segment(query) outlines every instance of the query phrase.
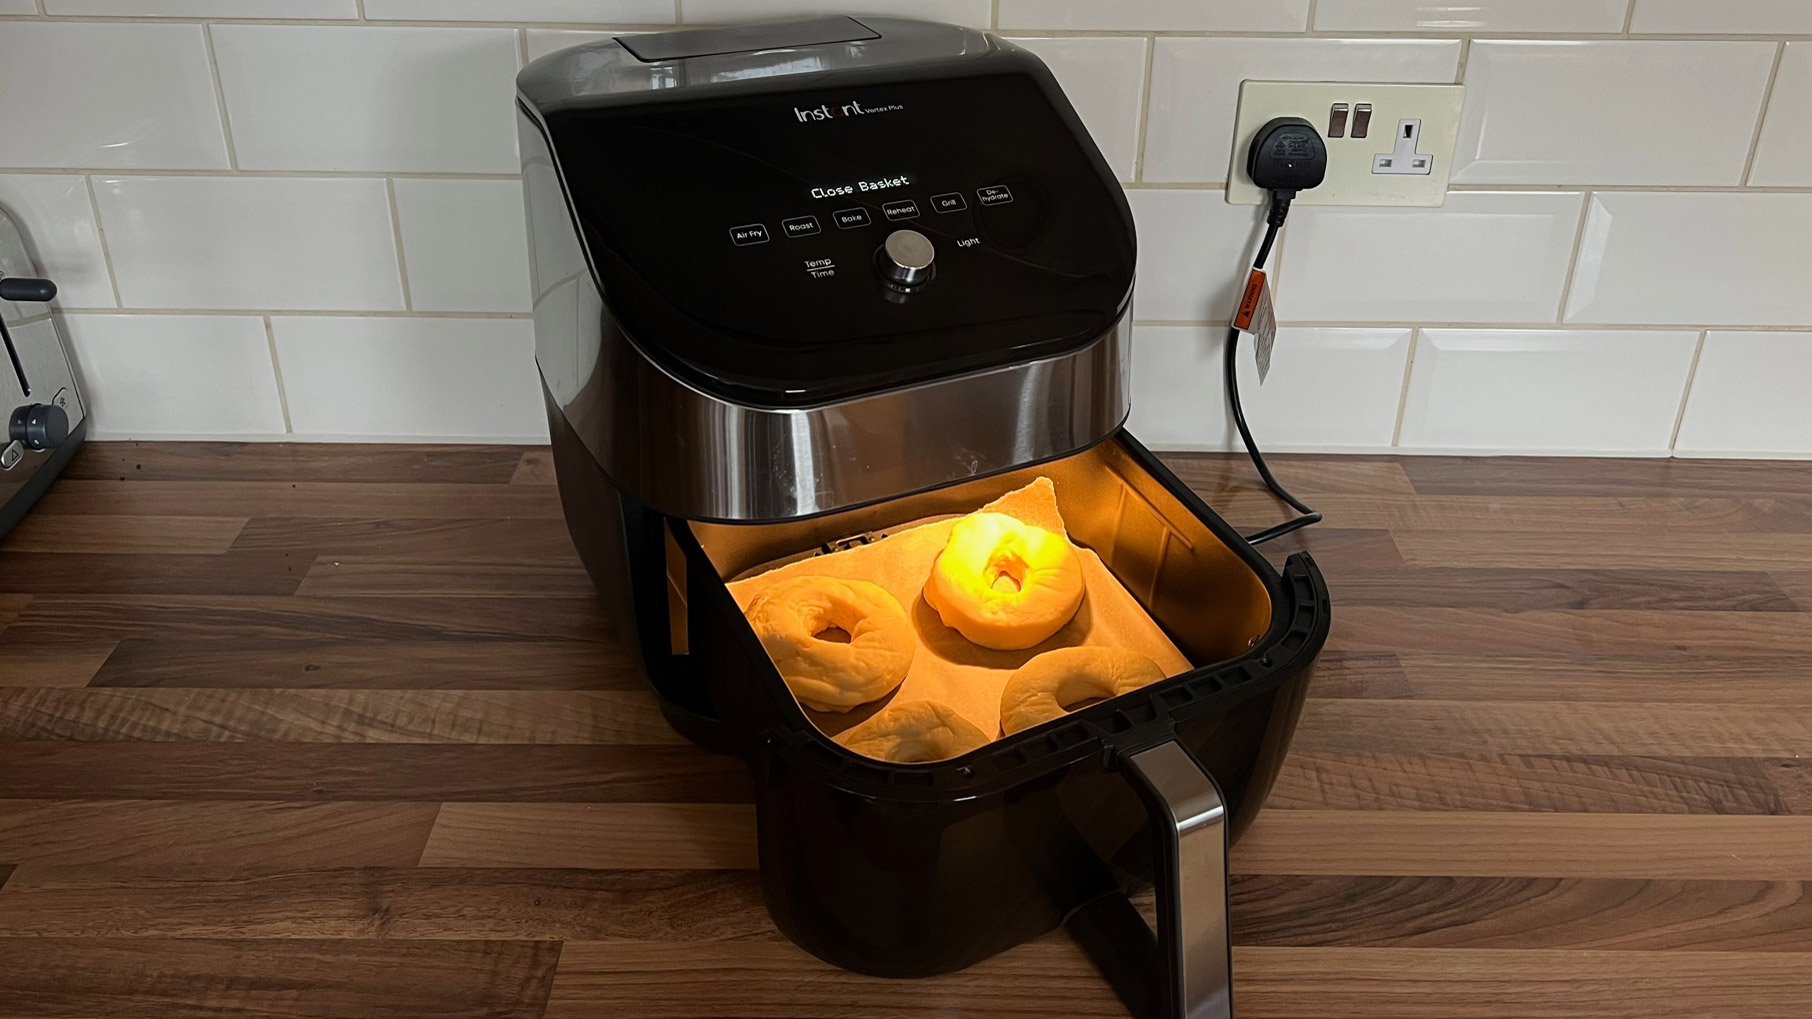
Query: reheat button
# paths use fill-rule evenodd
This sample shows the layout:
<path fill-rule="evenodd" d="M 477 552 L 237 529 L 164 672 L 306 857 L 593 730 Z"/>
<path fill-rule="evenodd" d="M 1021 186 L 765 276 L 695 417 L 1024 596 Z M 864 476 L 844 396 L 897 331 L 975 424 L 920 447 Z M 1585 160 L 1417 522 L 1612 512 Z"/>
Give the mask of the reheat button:
<path fill-rule="evenodd" d="M 884 214 L 888 220 L 901 220 L 918 218 L 921 212 L 915 200 L 902 200 L 885 203 L 882 208 Z"/>

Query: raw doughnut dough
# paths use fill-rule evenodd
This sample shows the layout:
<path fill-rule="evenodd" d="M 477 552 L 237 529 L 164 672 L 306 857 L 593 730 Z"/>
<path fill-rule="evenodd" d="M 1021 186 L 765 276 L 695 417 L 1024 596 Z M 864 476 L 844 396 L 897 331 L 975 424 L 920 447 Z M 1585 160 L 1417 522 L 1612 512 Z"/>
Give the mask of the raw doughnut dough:
<path fill-rule="evenodd" d="M 925 599 L 945 623 L 979 646 L 997 650 L 1017 650 L 1031 647 L 1050 637 L 1074 616 L 1086 592 L 1078 554 L 1065 536 L 996 512 L 976 512 L 956 522 L 923 590 Z"/>
<path fill-rule="evenodd" d="M 905 679 L 917 645 L 910 621 L 898 600 L 883 587 L 866 581 L 807 575 L 775 584 L 754 600 L 747 612 L 749 622 L 789 689 L 803 705 L 821 711 L 844 711 L 887 695 Z M 848 633 L 848 643 L 823 639 L 819 636 L 834 627 Z"/>
<path fill-rule="evenodd" d="M 835 737 L 836 741 L 851 751 L 876 759 L 900 763 L 922 763 L 945 760 L 968 752 L 991 742 L 988 736 L 949 706 L 940 702 L 923 700 L 891 704 L 865 721 Z"/>
<path fill-rule="evenodd" d="M 1003 690 L 1000 711 L 1002 733 L 1010 735 L 1066 714 L 1072 706 L 1089 699 L 1104 699 L 1125 693 L 1165 678 L 1162 668 L 1144 655 L 1111 647 L 1085 646 L 1058 649 L 1036 656 L 1010 676 Z"/>

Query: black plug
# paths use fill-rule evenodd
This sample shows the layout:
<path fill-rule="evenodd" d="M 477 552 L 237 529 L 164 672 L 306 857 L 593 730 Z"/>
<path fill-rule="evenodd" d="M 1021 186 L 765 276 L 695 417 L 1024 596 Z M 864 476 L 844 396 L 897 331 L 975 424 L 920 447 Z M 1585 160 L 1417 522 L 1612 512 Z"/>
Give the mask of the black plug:
<path fill-rule="evenodd" d="M 1248 176 L 1255 185 L 1270 192 L 1272 196 L 1271 216 L 1280 224 L 1291 201 L 1298 192 L 1316 187 L 1324 180 L 1327 163 L 1327 151 L 1323 139 L 1309 121 L 1295 117 L 1280 117 L 1269 121 L 1258 130 L 1249 149 L 1246 168 Z"/>

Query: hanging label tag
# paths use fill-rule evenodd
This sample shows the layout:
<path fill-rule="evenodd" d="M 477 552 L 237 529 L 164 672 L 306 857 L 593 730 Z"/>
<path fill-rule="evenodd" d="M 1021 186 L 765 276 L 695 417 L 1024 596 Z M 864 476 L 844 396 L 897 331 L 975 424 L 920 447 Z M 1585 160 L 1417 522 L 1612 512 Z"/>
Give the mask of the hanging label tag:
<path fill-rule="evenodd" d="M 1252 269 L 1233 321 L 1233 327 L 1254 336 L 1257 370 L 1260 383 L 1264 382 L 1269 372 L 1276 331 L 1276 319 L 1266 276 L 1262 270 Z"/>

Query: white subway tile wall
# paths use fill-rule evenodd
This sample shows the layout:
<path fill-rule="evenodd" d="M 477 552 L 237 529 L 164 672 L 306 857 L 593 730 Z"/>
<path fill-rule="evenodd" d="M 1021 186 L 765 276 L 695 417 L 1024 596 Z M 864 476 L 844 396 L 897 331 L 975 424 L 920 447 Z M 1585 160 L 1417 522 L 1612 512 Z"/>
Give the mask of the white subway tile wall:
<path fill-rule="evenodd" d="M 1637 33 L 1671 33 L 1704 35 L 1766 33 L 1799 34 L 1812 33 L 1812 5 L 1802 0 L 1635 0 L 1630 30 Z"/>
<path fill-rule="evenodd" d="M 1556 321 L 1583 199 L 1575 192 L 1453 192 L 1442 208 L 1406 209 L 1306 206 L 1293 211 L 1281 263 L 1279 316 L 1302 321 L 1545 323 Z"/>
<path fill-rule="evenodd" d="M 1778 45 L 1770 42 L 1701 42 L 1512 40 L 1474 42 L 1467 61 L 1468 101 L 1456 146 L 1453 182 L 1466 184 L 1740 185 Z M 1691 130 L 1657 129 L 1661 123 L 1693 126 Z"/>
<path fill-rule="evenodd" d="M 203 309 L 403 309 L 404 301 L 385 184 L 377 178 L 161 177 L 95 177 L 93 183 L 115 279 L 126 308 Z"/>
<path fill-rule="evenodd" d="M 1267 450 L 1372 450 L 1391 447 L 1412 334 L 1409 328 L 1373 329 L 1286 327 L 1279 330 L 1269 375 L 1261 385 L 1254 358 L 1242 357 L 1238 363 L 1242 407 L 1255 434 L 1264 434 Z M 1225 410 L 1224 351 L 1227 330 L 1221 326 L 1149 326 L 1138 328 L 1134 338 L 1132 431 L 1154 449 L 1233 450 L 1243 448 Z M 1340 437 L 1339 444 L 1329 444 L 1330 434 Z"/>
<path fill-rule="evenodd" d="M 1667 455 L 1700 334 L 1693 331 L 1628 331 L 1427 329 L 1419 336 L 1402 419 L 1400 446 L 1419 450 Z"/>
<path fill-rule="evenodd" d="M 1804 334 L 1781 332 L 1711 332 L 1706 335 L 1675 448 L 1684 455 L 1766 456 L 1799 455 L 1812 448 L 1812 399 L 1806 398 L 1812 378 L 1812 345 Z"/>
<path fill-rule="evenodd" d="M 530 312 L 529 257 L 522 190 L 519 180 L 396 179 L 393 184 L 413 311 L 454 312 Z"/>
<path fill-rule="evenodd" d="M 72 167 L 118 169 L 208 169 L 228 167 L 228 155 L 210 70 L 204 27 L 194 24 L 129 24 L 8 21 L 0 28 L 0 157 L 15 167 Z"/>
<path fill-rule="evenodd" d="M 64 329 L 84 383 L 91 438 L 188 437 L 259 437 L 283 432 L 285 425 L 265 320 L 257 316 L 90 314 L 64 315 Z"/>
<path fill-rule="evenodd" d="M 1599 192 L 1592 196 L 1579 248 L 1566 320 L 1580 323 L 1808 326 L 1812 315 L 1812 194 L 1756 193 Z"/>
<path fill-rule="evenodd" d="M 567 46 L 687 24 L 817 13 L 898 14 L 996 28 L 1047 61 L 1125 187 L 1140 233 L 1133 374 L 1133 430 L 1158 448 L 1232 449 L 1219 368 L 1225 328 L 1263 213 L 1224 202 L 1237 89 L 1244 79 L 1458 82 L 1468 87 L 1451 193 L 1441 209 L 1297 208 L 1272 260 L 1280 330 L 1270 379 L 1259 387 L 1249 352 L 1241 351 L 1242 388 L 1258 439 L 1274 448 L 1812 456 L 1812 44 L 1812 2 L 1784 0 L 754 0 L 0 0 L 0 203 L 24 219 L 39 258 L 61 285 L 60 303 L 103 437 L 201 436 L 539 441 L 545 434 L 535 369 L 511 79 L 523 62 Z"/>
<path fill-rule="evenodd" d="M 1812 42 L 1793 42 L 1785 45 L 1747 184 L 1760 186 L 1812 187 Z"/>
<path fill-rule="evenodd" d="M 276 316 L 270 320 L 275 352 L 282 376 L 291 426 L 298 438 L 347 439 L 382 437 L 545 442 L 546 427 L 540 389 L 533 364 L 533 324 L 525 319 L 488 320 L 459 318 Z M 360 364 L 360 371 L 348 372 L 348 364 Z"/>
<path fill-rule="evenodd" d="M 1315 29 L 1341 31 L 1450 33 L 1506 32 L 1513 33 L 1618 33 L 1623 27 L 1629 0 L 1470 0 L 1462 3 L 1451 0 L 1320 0 L 1314 20 Z"/>

